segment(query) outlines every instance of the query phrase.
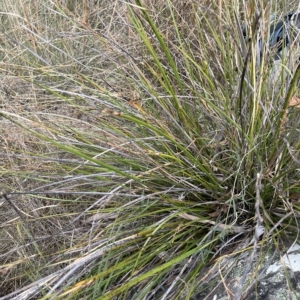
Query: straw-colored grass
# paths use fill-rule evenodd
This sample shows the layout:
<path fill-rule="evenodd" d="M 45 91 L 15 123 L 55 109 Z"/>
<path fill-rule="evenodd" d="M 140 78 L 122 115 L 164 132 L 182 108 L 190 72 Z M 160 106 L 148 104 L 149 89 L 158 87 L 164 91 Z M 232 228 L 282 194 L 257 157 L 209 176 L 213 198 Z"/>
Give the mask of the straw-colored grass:
<path fill-rule="evenodd" d="M 287 61 L 283 61 L 277 80 L 270 80 L 273 66 L 270 50 L 265 52 L 260 65 L 256 64 L 255 38 L 244 41 L 240 30 L 245 23 L 249 34 L 255 36 L 259 24 L 268 24 L 270 11 L 279 7 L 297 7 L 295 3 L 271 3 L 266 7 L 261 7 L 261 1 L 163 1 L 159 0 L 111 1 L 44 1 L 2 0 L 1 5 L 0 62 L 1 144 L 1 212 L 0 293 L 2 299 L 188 299 L 197 294 L 208 295 L 216 285 L 218 275 L 227 276 L 242 253 L 246 254 L 248 267 L 233 293 L 236 300 L 245 297 L 256 278 L 261 263 L 273 248 L 279 251 L 283 239 L 297 240 L 299 208 L 299 115 L 297 89 L 299 70 L 296 65 L 290 66 L 290 74 L 286 76 Z"/>

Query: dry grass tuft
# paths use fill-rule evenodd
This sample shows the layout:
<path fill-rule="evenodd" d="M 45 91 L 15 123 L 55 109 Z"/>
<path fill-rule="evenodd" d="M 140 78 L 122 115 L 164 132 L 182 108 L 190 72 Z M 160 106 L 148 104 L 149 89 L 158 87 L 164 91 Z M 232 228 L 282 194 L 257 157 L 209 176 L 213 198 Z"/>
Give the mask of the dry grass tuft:
<path fill-rule="evenodd" d="M 198 293 L 209 295 L 206 284 L 217 284 L 217 273 L 226 278 L 241 254 L 248 255 L 250 277 L 245 272 L 235 293 L 235 297 L 245 297 L 255 281 L 259 267 L 265 257 L 258 249 L 280 248 L 283 238 L 297 239 L 299 206 L 297 200 L 300 193 L 299 180 L 299 99 L 295 92 L 298 74 L 292 70 L 291 76 L 275 83 L 269 80 L 272 66 L 267 56 L 260 66 L 255 65 L 255 38 L 245 44 L 239 33 L 243 22 L 250 27 L 257 21 L 266 22 L 270 7 L 261 7 L 261 1 L 137 1 L 40 1 L 4 0 L 0 5 L 2 29 L 0 33 L 0 112 L 1 118 L 0 157 L 1 210 L 0 299 L 187 299 Z M 251 7 L 265 13 L 260 20 Z"/>

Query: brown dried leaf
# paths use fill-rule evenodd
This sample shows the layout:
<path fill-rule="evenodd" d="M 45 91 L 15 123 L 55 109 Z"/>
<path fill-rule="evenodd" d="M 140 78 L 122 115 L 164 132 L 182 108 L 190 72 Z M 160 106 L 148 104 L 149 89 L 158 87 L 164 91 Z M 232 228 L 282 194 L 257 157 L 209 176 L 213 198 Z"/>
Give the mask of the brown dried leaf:
<path fill-rule="evenodd" d="M 295 107 L 300 108 L 300 98 L 299 98 L 295 96 L 293 96 L 290 101 L 289 104 L 290 107 Z"/>

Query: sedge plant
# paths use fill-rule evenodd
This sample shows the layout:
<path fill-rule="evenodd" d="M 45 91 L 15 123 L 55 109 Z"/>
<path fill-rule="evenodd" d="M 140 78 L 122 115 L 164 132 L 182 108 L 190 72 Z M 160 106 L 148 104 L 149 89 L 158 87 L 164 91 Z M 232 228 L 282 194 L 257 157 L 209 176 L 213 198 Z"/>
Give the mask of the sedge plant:
<path fill-rule="evenodd" d="M 3 4 L 1 45 L 3 88 L 1 115 L 3 124 L 1 182 L 3 196 L 1 204 L 5 210 L 1 224 L 1 299 L 134 299 L 190 299 L 209 296 L 220 283 L 227 278 L 241 255 L 246 256 L 247 266 L 232 293 L 236 299 L 244 298 L 255 284 L 260 265 L 271 251 L 279 250 L 285 239 L 297 240 L 299 204 L 299 140 L 298 108 L 289 105 L 297 93 L 299 69 L 290 67 L 286 76 L 287 58 L 283 58 L 276 80 L 272 79 L 272 49 L 268 49 L 268 31 L 260 29 L 269 26 L 270 7 L 263 7 L 260 1 L 187 1 L 183 3 L 169 0 L 95 2 L 83 1 L 34 1 L 27 6 L 21 1 L 4 0 Z M 259 31 L 266 49 L 257 64 L 258 53 L 256 49 Z M 242 26 L 247 26 L 250 39 L 242 36 Z"/>

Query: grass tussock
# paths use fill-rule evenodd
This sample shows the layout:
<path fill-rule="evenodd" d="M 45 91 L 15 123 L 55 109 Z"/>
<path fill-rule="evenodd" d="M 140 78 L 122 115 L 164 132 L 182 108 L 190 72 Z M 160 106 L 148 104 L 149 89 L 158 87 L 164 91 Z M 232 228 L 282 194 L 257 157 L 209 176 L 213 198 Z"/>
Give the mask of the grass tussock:
<path fill-rule="evenodd" d="M 248 266 L 233 294 L 236 300 L 244 297 L 255 281 L 261 263 L 274 246 L 278 251 L 285 239 L 297 240 L 299 208 L 299 109 L 291 105 L 297 99 L 297 86 L 300 73 L 292 53 L 277 66 L 275 78 L 272 51 L 265 42 L 266 50 L 257 65 L 256 34 L 259 27 L 268 25 L 271 6 L 262 7 L 260 1 L 225 2 L 197 1 L 36 1 L 6 0 L 1 3 L 0 65 L 1 73 L 1 169 L 1 248 L 0 291 L 1 299 L 190 299 L 196 294 L 209 295 L 219 280 L 218 275 L 225 279 L 241 254 L 246 253 Z M 244 40 L 241 33 L 244 25 L 251 38 Z M 265 30 L 262 41 L 269 37 Z"/>

